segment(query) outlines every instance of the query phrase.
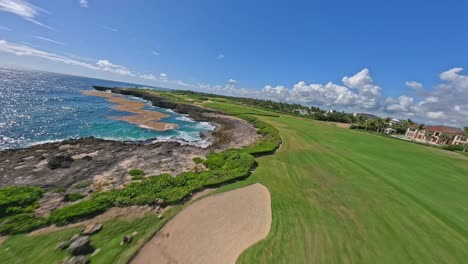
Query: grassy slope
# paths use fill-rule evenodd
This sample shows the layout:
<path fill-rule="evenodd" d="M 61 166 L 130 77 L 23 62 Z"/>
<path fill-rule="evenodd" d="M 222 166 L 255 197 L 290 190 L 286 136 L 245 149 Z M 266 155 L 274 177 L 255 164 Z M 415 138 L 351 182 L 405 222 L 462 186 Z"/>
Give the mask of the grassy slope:
<path fill-rule="evenodd" d="M 238 258 L 238 263 L 463 263 L 468 257 L 468 195 L 468 159 L 453 153 L 367 133 L 338 128 L 330 124 L 285 115 L 279 118 L 263 116 L 258 117 L 278 128 L 283 139 L 283 145 L 275 155 L 258 158 L 259 166 L 248 180 L 223 188 L 220 192 L 256 182 L 262 183 L 268 187 L 272 196 L 273 223 L 271 231 L 267 238 L 246 251 Z M 206 105 L 233 113 L 252 112 L 251 108 L 234 106 L 220 102 L 215 102 Z"/>
<path fill-rule="evenodd" d="M 350 130 L 341 129 L 329 124 L 286 116 L 279 118 L 260 117 L 265 121 L 272 123 L 279 129 L 284 142 L 281 148 L 275 155 L 258 158 L 259 166 L 254 174 L 257 180 L 269 187 L 272 197 L 273 223 L 268 238 L 245 252 L 239 259 L 238 263 L 461 263 L 468 258 L 468 212 L 467 208 L 468 200 L 468 160 L 447 152 Z"/>
<path fill-rule="evenodd" d="M 166 213 L 162 220 L 157 219 L 157 215 L 151 214 L 142 218 L 129 221 L 120 220 L 116 219 L 105 222 L 102 231 L 96 234 L 91 237 L 91 245 L 95 248 L 101 249 L 98 253 L 90 258 L 91 263 L 113 264 L 116 263 L 127 263 L 133 254 L 160 228 L 174 215 L 182 208 L 180 206 L 176 206 Z M 0 263 L 60 263 L 67 255 L 66 251 L 55 250 L 56 245 L 61 241 L 65 241 L 80 232 L 81 228 L 75 227 L 40 235 L 28 237 L 25 235 L 15 235 L 10 237 L 5 241 L 0 244 Z M 120 243 L 124 235 L 130 235 L 136 231 L 137 233 L 132 242 L 128 245 L 121 246 Z"/>

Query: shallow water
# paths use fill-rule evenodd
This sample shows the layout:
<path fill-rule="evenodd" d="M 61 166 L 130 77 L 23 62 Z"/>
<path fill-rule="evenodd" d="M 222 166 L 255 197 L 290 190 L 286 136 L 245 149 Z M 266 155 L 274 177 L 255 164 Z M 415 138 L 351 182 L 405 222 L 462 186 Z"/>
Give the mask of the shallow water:
<path fill-rule="evenodd" d="M 128 116 L 129 113 L 116 110 L 111 108 L 114 104 L 108 102 L 103 98 L 84 95 L 82 90 L 93 90 L 92 85 L 129 87 L 136 85 L 81 77 L 34 71 L 0 68 L 0 149 L 19 148 L 40 143 L 58 141 L 66 139 L 92 136 L 105 139 L 124 140 L 144 140 L 155 137 L 158 141 L 176 140 L 198 145 L 205 146 L 210 143 L 200 137 L 201 132 L 213 130 L 213 126 L 205 122 L 196 122 L 184 115 L 175 113 L 171 110 L 152 106 L 149 102 L 133 97 L 127 97 L 131 100 L 144 102 L 146 110 L 158 111 L 169 116 L 159 121 L 166 123 L 176 124 L 177 128 L 165 131 L 158 131 L 146 128 L 120 120 L 107 118 L 111 117 Z"/>

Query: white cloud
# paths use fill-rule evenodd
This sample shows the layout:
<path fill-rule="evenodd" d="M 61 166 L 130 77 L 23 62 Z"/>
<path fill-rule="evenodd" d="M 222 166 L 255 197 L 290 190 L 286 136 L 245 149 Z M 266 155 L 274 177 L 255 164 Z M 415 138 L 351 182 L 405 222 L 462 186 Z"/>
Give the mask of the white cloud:
<path fill-rule="evenodd" d="M 228 83 L 237 84 L 237 81 L 233 79 L 229 79 L 228 82 Z"/>
<path fill-rule="evenodd" d="M 65 45 L 65 43 L 58 41 L 54 40 L 39 36 L 34 36 L 35 38 L 46 41 L 57 44 L 61 45 Z"/>
<path fill-rule="evenodd" d="M 440 84 L 436 85 L 434 89 L 423 90 L 423 87 L 417 82 L 413 82 L 417 85 L 408 85 L 418 91 L 418 100 L 399 102 L 395 102 L 392 98 L 386 100 L 386 111 L 400 112 L 406 114 L 411 114 L 414 118 L 419 119 L 424 122 L 425 120 L 431 123 L 441 123 L 449 125 L 464 126 L 468 126 L 468 75 L 461 74 L 463 68 L 453 68 L 441 73 L 439 76 L 441 80 Z"/>
<path fill-rule="evenodd" d="M 88 7 L 88 1 L 86 0 L 80 0 L 79 3 L 81 7 L 86 8 Z"/>
<path fill-rule="evenodd" d="M 424 86 L 420 83 L 415 81 L 409 81 L 405 82 L 405 85 L 413 89 L 418 90 L 422 89 L 423 87 Z"/>
<path fill-rule="evenodd" d="M 162 82 L 163 81 L 167 82 L 169 79 L 166 73 L 160 73 L 159 78 Z"/>
<path fill-rule="evenodd" d="M 0 29 L 3 30 L 8 31 L 12 31 L 10 28 L 2 26 L 0 26 Z"/>
<path fill-rule="evenodd" d="M 116 28 L 111 27 L 103 25 L 101 27 L 104 29 L 115 32 L 116 32 L 120 31 Z"/>
<path fill-rule="evenodd" d="M 40 22 L 35 19 L 41 13 L 48 13 L 47 11 L 41 8 L 31 4 L 26 1 L 20 0 L 0 0 L 0 11 L 11 13 L 19 16 L 28 21 L 49 29 L 54 29 Z"/>
<path fill-rule="evenodd" d="M 107 60 L 98 60 L 96 63 L 97 66 L 100 67 L 101 70 L 107 71 L 115 73 L 122 75 L 134 76 L 134 75 L 130 70 L 125 67 L 120 65 L 114 64 Z"/>
<path fill-rule="evenodd" d="M 225 58 L 225 55 L 223 54 L 218 54 L 216 58 L 216 59 L 221 60 Z"/>
<path fill-rule="evenodd" d="M 366 68 L 361 71 L 355 75 L 351 77 L 343 77 L 342 81 L 347 87 L 354 88 L 359 90 L 358 104 L 363 108 L 368 109 L 375 109 L 380 106 L 381 96 L 381 88 L 374 84 L 373 80 L 370 75 L 369 70 Z"/>
<path fill-rule="evenodd" d="M 157 80 L 157 77 L 155 75 L 151 74 L 142 74 L 144 75 L 140 75 L 140 77 L 145 79 L 152 80 Z"/>
<path fill-rule="evenodd" d="M 26 45 L 22 45 L 8 42 L 5 40 L 0 40 L 0 52 L 2 52 L 19 56 L 28 56 L 37 57 L 45 59 L 52 61 L 60 62 L 72 65 L 76 65 L 90 69 L 98 69 L 96 66 L 86 63 L 81 62 L 67 57 L 39 50 Z"/>
<path fill-rule="evenodd" d="M 161 54 L 159 52 L 153 51 L 150 53 L 156 56 L 159 56 Z"/>
<path fill-rule="evenodd" d="M 404 112 L 408 112 L 414 100 L 414 98 L 402 95 L 398 99 L 394 99 L 390 97 L 385 100 L 385 110 L 389 111 Z"/>
<path fill-rule="evenodd" d="M 445 112 L 440 111 L 436 112 L 427 112 L 427 114 L 426 114 L 429 119 L 443 119 L 447 118 L 447 115 L 443 113 Z"/>

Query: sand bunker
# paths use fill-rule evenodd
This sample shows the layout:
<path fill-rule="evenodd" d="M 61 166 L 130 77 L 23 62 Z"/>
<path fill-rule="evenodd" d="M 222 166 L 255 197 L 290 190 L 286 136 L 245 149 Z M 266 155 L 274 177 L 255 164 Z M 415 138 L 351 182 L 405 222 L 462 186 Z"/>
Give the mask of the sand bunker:
<path fill-rule="evenodd" d="M 269 232 L 271 224 L 271 204 L 269 190 L 261 184 L 255 184 L 250 186 L 205 198 L 194 203 L 182 211 L 166 224 L 137 254 L 131 263 L 138 264 L 156 263 L 161 264 L 183 264 L 187 263 L 194 264 L 199 263 L 207 264 L 214 263 L 218 264 L 229 263 L 234 263 L 240 254 L 246 249 L 255 243 L 265 238 Z"/>
<path fill-rule="evenodd" d="M 129 112 L 135 114 L 131 116 L 117 117 L 111 117 L 112 119 L 121 120 L 133 124 L 137 125 L 141 127 L 161 131 L 173 129 L 177 127 L 177 125 L 168 123 L 158 122 L 157 121 L 163 118 L 169 117 L 169 115 L 155 111 L 145 110 L 144 111 L 145 103 L 136 101 L 132 101 L 125 98 L 116 94 L 97 91 L 83 91 L 84 94 L 92 96 L 96 96 L 106 98 L 108 102 L 114 103 L 118 105 L 111 107 L 114 109 L 120 111 Z"/>

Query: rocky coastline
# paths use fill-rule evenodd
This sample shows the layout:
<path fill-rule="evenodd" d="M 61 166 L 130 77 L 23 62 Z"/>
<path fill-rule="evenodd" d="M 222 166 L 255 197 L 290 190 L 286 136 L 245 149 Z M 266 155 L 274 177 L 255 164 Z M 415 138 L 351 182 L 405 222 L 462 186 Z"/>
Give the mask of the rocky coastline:
<path fill-rule="evenodd" d="M 153 93 L 139 90 L 124 88 L 94 87 L 97 91 L 108 91 L 119 94 L 134 96 L 150 101 L 155 106 L 171 109 L 176 112 L 187 115 L 197 121 L 209 122 L 216 126 L 215 130 L 204 135 L 212 144 L 206 148 L 185 144 L 181 142 L 158 142 L 153 139 L 142 141 L 115 141 L 93 138 L 70 139 L 61 142 L 41 144 L 21 149 L 13 149 L 0 151 L 0 187 L 24 185 L 38 186 L 43 188 L 47 191 L 40 203 L 37 213 L 42 216 L 56 208 L 61 207 L 69 203 L 64 198 L 67 194 L 78 193 L 86 196 L 94 192 L 122 187 L 132 180 L 128 172 L 132 169 L 139 169 L 144 171 L 146 175 L 157 175 L 163 173 L 174 175 L 187 171 L 204 169 L 202 164 L 197 164 L 193 161 L 194 157 L 204 157 L 212 151 L 219 151 L 230 148 L 239 148 L 253 143 L 257 137 L 256 129 L 248 122 L 219 112 L 194 105 L 175 103 L 160 97 Z"/>

